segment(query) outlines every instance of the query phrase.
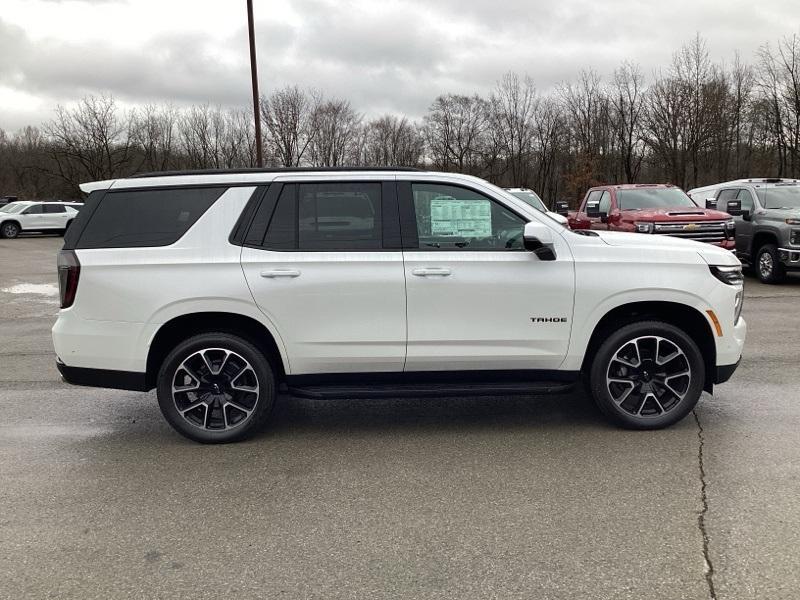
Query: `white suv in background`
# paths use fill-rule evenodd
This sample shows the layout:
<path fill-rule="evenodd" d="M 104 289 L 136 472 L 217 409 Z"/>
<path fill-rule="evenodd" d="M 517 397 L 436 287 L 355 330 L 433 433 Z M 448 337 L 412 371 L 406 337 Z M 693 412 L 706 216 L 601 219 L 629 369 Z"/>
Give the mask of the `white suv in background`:
<path fill-rule="evenodd" d="M 668 426 L 689 414 L 704 390 L 731 377 L 740 359 L 747 327 L 741 313 L 743 289 L 740 264 L 733 254 L 710 245 L 665 237 L 601 231 L 572 232 L 507 192 L 476 177 L 405 169 L 298 169 L 157 174 L 83 185 L 90 198 L 67 234 L 57 262 L 62 306 L 52 334 L 59 368 L 66 382 L 144 391 L 156 388 L 160 408 L 172 427 L 199 442 L 230 442 L 254 433 L 267 419 L 277 391 L 313 398 L 343 397 L 540 394 L 565 390 L 582 379 L 600 409 L 616 424 L 646 430 Z"/>
<path fill-rule="evenodd" d="M 54 231 L 63 232 L 67 230 L 78 213 L 79 205 L 63 202 L 48 202 L 18 201 L 6 205 L 0 208 L 0 237 L 7 238 L 15 238 L 22 232 L 47 232 Z"/>

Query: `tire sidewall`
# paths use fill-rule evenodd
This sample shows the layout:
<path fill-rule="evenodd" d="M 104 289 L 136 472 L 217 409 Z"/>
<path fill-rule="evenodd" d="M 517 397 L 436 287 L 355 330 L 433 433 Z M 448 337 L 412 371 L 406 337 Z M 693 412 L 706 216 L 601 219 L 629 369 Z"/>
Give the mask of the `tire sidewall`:
<path fill-rule="evenodd" d="M 3 238 L 12 239 L 17 238 L 20 232 L 20 228 L 14 223 L 3 223 L 0 227 L 0 232 Z M 14 232 L 11 236 L 6 233 L 6 227 L 13 227 Z"/>
<path fill-rule="evenodd" d="M 592 396 L 598 407 L 604 414 L 617 424 L 630 429 L 658 429 L 670 426 L 686 417 L 696 405 L 703 391 L 705 383 L 705 361 L 697 345 L 686 333 L 674 326 L 660 321 L 643 321 L 624 326 L 610 335 L 601 345 L 594 358 L 590 372 L 590 384 Z M 616 405 L 607 389 L 606 376 L 609 363 L 614 353 L 628 341 L 642 336 L 658 336 L 669 340 L 677 345 L 685 354 L 692 372 L 690 384 L 686 394 L 679 404 L 664 414 L 657 417 L 640 418 L 628 413 Z"/>
<path fill-rule="evenodd" d="M 184 341 L 174 348 L 164 360 L 158 374 L 157 385 L 157 396 L 161 412 L 172 427 L 182 435 L 194 441 L 202 443 L 224 443 L 242 440 L 258 432 L 264 425 L 274 405 L 275 389 L 273 370 L 263 353 L 252 343 L 235 335 L 226 333 L 210 333 L 195 336 Z M 239 354 L 249 362 L 257 376 L 260 393 L 255 411 L 247 423 L 228 431 L 212 431 L 204 430 L 190 424 L 179 414 L 172 397 L 172 383 L 175 371 L 182 361 L 195 352 L 210 347 L 230 350 Z"/>
<path fill-rule="evenodd" d="M 762 283 L 771 284 L 779 283 L 784 277 L 783 266 L 779 258 L 777 248 L 774 244 L 768 244 L 761 247 L 757 254 L 754 269 L 757 277 Z M 760 266 L 761 258 L 766 252 L 771 256 L 773 264 L 773 268 L 770 276 L 766 277 L 762 275 Z"/>

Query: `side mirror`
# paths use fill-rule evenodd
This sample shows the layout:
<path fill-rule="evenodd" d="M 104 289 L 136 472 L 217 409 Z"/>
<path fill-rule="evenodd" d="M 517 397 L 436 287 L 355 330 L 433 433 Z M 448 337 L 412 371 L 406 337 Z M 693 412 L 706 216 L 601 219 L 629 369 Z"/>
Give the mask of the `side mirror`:
<path fill-rule="evenodd" d="M 600 209 L 600 205 L 599 201 L 593 201 L 591 202 L 587 202 L 586 207 L 586 213 L 589 218 L 598 218 L 602 219 L 608 217 L 607 213 L 601 212 Z"/>
<path fill-rule="evenodd" d="M 568 216 L 569 208 L 569 204 L 565 201 L 557 201 L 555 207 L 556 208 L 555 212 L 560 215 L 564 216 Z"/>
<path fill-rule="evenodd" d="M 713 210 L 717 208 L 717 199 L 713 197 L 710 197 L 705 199 L 705 208 L 707 209 L 711 209 Z"/>
<path fill-rule="evenodd" d="M 729 200 L 727 204 L 727 212 L 734 216 L 744 216 L 743 213 L 744 212 L 741 207 L 741 200 Z"/>
<path fill-rule="evenodd" d="M 523 235 L 525 249 L 535 253 L 540 260 L 547 261 L 552 261 L 556 260 L 556 255 L 554 249 L 554 235 L 552 230 L 547 226 L 536 221 L 525 223 Z"/>

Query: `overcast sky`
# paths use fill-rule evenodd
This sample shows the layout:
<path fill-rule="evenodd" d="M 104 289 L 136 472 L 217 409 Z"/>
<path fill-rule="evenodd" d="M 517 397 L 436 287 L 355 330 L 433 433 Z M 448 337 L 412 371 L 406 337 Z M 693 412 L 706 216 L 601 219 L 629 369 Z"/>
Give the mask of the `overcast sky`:
<path fill-rule="evenodd" d="M 387 111 L 420 117 L 435 96 L 443 92 L 486 93 L 509 68 L 530 75 L 542 91 L 576 76 L 581 68 L 591 67 L 606 76 L 625 58 L 639 63 L 647 74 L 668 63 L 674 51 L 698 32 L 707 40 L 712 59 L 731 61 L 736 50 L 749 62 L 760 45 L 800 31 L 800 2 L 796 0 L 319 0 L 254 0 L 261 92 L 288 84 L 316 87 L 327 94 L 349 98 L 356 109 L 370 115 Z M 250 91 L 245 0 L 0 0 L 0 128 L 12 130 L 50 118 L 56 103 L 68 104 L 86 94 L 111 93 L 125 105 L 169 101 L 177 105 L 196 103 L 248 105 Z"/>

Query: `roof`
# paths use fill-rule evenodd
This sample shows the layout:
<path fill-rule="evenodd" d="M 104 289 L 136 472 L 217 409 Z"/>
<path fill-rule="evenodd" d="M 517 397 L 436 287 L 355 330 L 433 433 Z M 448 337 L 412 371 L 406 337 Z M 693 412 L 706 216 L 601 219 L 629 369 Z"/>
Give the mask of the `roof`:
<path fill-rule="evenodd" d="M 434 172 L 408 167 L 298 167 L 296 168 L 279 168 L 215 169 L 180 171 L 169 171 L 138 174 L 130 177 L 83 183 L 79 187 L 85 193 L 90 193 L 95 190 L 165 186 L 215 185 L 224 184 L 239 185 L 246 184 L 258 185 L 270 182 L 282 175 L 294 175 L 307 173 L 314 177 L 327 176 L 336 179 L 350 178 L 352 176 L 363 176 L 367 178 L 375 178 L 377 174 L 387 174 L 406 175 L 410 173 L 448 175 L 456 175 L 461 178 L 472 178 L 466 175 Z"/>
<path fill-rule="evenodd" d="M 420 171 L 420 169 L 411 167 L 281 167 L 277 168 L 248 168 L 214 169 L 176 170 L 171 171 L 151 172 L 137 173 L 128 178 L 142 178 L 171 176 L 194 175 L 217 175 L 255 173 L 281 173 L 288 172 L 292 173 L 303 172 L 330 172 L 375 171 L 379 172 L 386 171 Z"/>
<path fill-rule="evenodd" d="M 601 189 L 612 188 L 621 190 L 628 189 L 634 189 L 653 188 L 657 189 L 676 188 L 675 184 L 663 183 L 647 183 L 637 184 L 628 183 L 626 184 L 610 184 L 594 186 L 589 189 Z"/>

